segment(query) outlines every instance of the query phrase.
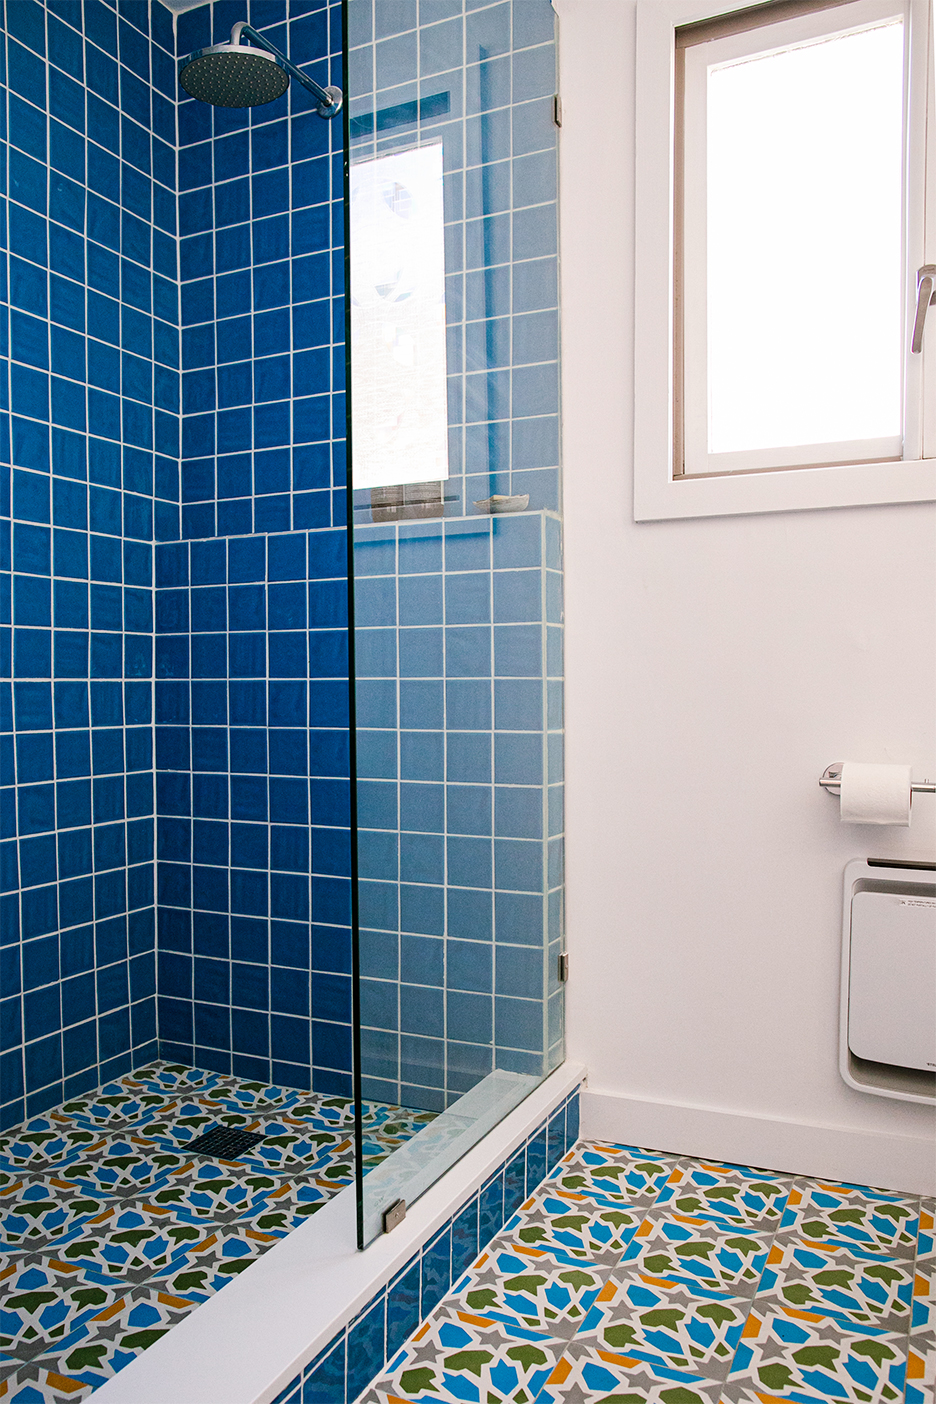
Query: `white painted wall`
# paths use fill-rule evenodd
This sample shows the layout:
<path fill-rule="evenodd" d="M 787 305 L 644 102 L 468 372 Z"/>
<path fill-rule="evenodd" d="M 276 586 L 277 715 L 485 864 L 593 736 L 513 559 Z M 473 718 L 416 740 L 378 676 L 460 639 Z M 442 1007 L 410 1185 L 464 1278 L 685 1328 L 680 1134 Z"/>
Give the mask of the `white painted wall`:
<path fill-rule="evenodd" d="M 632 510 L 634 0 L 554 0 L 560 17 L 562 258 L 567 661 L 568 1053 L 590 1068 L 585 1130 L 667 1149 L 921 1191 L 935 1189 L 931 1109 L 858 1093 L 836 1071 L 842 870 L 857 856 L 934 858 L 936 802 L 917 799 L 910 830 L 841 826 L 836 803 L 816 786 L 825 764 L 841 759 L 913 761 L 917 778 L 935 772 L 936 510 L 925 504 L 634 524 Z"/>

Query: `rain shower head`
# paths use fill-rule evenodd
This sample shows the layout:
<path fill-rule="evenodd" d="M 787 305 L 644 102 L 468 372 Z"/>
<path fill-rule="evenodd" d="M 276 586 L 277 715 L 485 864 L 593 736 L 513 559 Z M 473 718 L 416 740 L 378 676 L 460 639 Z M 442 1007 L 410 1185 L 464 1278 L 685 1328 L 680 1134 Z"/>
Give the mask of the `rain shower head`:
<path fill-rule="evenodd" d="M 267 40 L 249 25 L 241 21 L 233 27 L 230 41 L 197 51 L 179 63 L 179 82 L 188 94 L 200 100 L 218 106 L 240 108 L 268 103 L 282 96 L 293 77 L 316 97 L 318 115 L 327 118 L 335 117 L 342 105 L 342 91 L 334 87 L 323 88 L 294 65 Z M 243 35 L 249 37 L 257 47 L 240 42 Z"/>

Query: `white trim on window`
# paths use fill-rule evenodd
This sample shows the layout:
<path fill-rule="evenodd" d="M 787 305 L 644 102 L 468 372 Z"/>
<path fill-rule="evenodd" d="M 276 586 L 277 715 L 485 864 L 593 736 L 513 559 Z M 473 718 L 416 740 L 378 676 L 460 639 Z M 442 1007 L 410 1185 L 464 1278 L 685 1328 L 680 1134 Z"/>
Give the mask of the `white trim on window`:
<path fill-rule="evenodd" d="M 674 364 L 674 215 L 676 75 L 675 32 L 678 27 L 725 13 L 709 0 L 710 10 L 692 0 L 637 0 L 637 209 L 635 313 L 635 520 L 936 500 L 936 347 L 936 326 L 927 326 L 924 356 L 910 358 L 903 439 L 818 446 L 785 454 L 787 466 L 780 467 L 772 454 L 716 455 L 700 471 L 676 474 L 674 442 L 678 435 L 674 409 L 677 374 Z M 888 13 L 905 11 L 910 55 L 906 251 L 907 326 L 912 325 L 916 294 L 916 267 L 936 260 L 936 133 L 933 113 L 932 0 L 889 0 Z M 842 17 L 882 9 L 878 0 L 861 0 L 832 9 Z M 744 35 L 740 43 L 763 48 L 763 27 L 757 39 Z M 736 13 L 752 7 L 758 0 L 742 0 L 731 7 Z M 785 34 L 789 20 L 768 27 Z M 828 30 L 828 10 L 815 19 Z M 927 171 L 928 181 L 913 174 Z M 927 151 L 927 110 L 930 132 Z"/>

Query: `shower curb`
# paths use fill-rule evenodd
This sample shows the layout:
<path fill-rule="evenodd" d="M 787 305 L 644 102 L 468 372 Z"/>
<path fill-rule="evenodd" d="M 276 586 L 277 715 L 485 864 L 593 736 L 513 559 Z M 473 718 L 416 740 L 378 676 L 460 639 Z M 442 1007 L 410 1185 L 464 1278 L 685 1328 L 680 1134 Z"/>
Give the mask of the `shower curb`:
<path fill-rule="evenodd" d="M 95 1404 L 270 1404 L 299 1384 L 298 1374 L 344 1330 L 478 1190 L 585 1081 L 585 1065 L 566 1061 L 419 1198 L 398 1227 L 359 1253 L 355 1245 L 355 1187 L 342 1190 L 309 1220 L 261 1257 L 256 1263 L 95 1392 Z M 382 1358 L 375 1363 L 372 1379 L 384 1364 Z"/>

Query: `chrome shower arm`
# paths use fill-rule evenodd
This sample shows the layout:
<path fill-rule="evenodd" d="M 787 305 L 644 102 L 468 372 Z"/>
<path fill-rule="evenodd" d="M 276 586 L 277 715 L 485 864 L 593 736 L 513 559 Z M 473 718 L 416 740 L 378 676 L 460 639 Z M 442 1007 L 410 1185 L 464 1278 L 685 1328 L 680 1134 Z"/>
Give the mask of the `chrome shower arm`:
<path fill-rule="evenodd" d="M 298 82 L 316 97 L 318 105 L 317 110 L 320 116 L 326 118 L 334 117 L 341 109 L 343 97 L 341 90 L 333 86 L 323 88 L 294 64 L 274 45 L 248 23 L 243 21 L 235 24 L 232 29 L 230 43 L 239 46 L 243 35 L 254 44 L 272 54 L 278 59 L 289 76 Z"/>

